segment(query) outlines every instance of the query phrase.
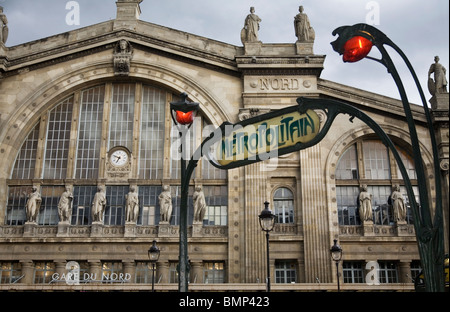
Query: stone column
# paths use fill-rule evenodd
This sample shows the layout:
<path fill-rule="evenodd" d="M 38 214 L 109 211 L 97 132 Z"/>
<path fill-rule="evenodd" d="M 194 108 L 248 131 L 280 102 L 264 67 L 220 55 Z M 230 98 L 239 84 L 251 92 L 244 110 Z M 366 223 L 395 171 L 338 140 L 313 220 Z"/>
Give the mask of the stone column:
<path fill-rule="evenodd" d="M 55 265 L 55 271 L 59 276 L 59 281 L 64 281 L 67 279 L 65 279 L 67 274 L 66 265 L 66 261 L 64 260 L 56 260 L 54 261 Z M 61 278 L 64 274 L 65 278 L 63 279 Z"/>
<path fill-rule="evenodd" d="M 122 263 L 123 267 L 124 279 L 126 279 L 125 282 L 131 283 L 135 283 L 135 279 L 136 265 L 134 261 L 132 260 L 123 260 Z"/>
<path fill-rule="evenodd" d="M 190 275 L 191 283 L 203 283 L 203 263 L 200 261 L 191 261 L 190 264 L 191 268 L 190 271 Z"/>
<path fill-rule="evenodd" d="M 328 224 L 328 209 L 326 199 L 326 194 L 325 183 L 321 163 L 325 163 L 321 158 L 321 144 L 319 143 L 312 147 L 300 151 L 302 203 L 304 235 L 304 245 L 305 283 L 314 283 L 319 279 L 321 283 L 326 283 L 331 282 L 330 274 L 332 271 L 329 251 L 331 246 L 331 239 Z"/>
<path fill-rule="evenodd" d="M 244 247 L 245 278 L 245 283 L 254 283 L 258 281 L 263 282 L 266 278 L 266 242 L 265 233 L 261 229 L 258 216 L 264 208 L 264 201 L 267 200 L 266 187 L 267 177 L 263 169 L 264 163 L 257 163 L 245 166 L 245 195 L 244 218 L 244 231 L 245 243 Z"/>
<path fill-rule="evenodd" d="M 169 283 L 169 262 L 165 262 L 159 261 L 156 264 L 156 278 L 155 276 L 156 281 L 159 281 L 160 279 L 160 283 Z"/>
<path fill-rule="evenodd" d="M 33 261 L 29 260 L 22 260 L 24 261 L 20 261 L 21 265 L 21 271 L 22 275 L 24 275 L 22 279 L 19 282 L 23 284 L 33 284 L 34 274 L 34 265 Z"/>
<path fill-rule="evenodd" d="M 399 283 L 412 283 L 412 282 L 410 262 L 409 260 L 407 261 L 400 261 L 399 264 Z"/>
<path fill-rule="evenodd" d="M 446 253 L 450 252 L 448 248 L 449 244 L 449 226 L 448 222 L 449 218 L 449 143 L 449 92 L 444 93 L 436 93 L 430 100 L 432 111 L 432 120 L 436 138 L 436 142 L 438 147 L 439 160 L 439 164 L 441 171 L 441 184 L 444 230 L 444 248 Z"/>
<path fill-rule="evenodd" d="M 95 281 L 101 282 L 102 276 L 102 272 L 101 261 L 99 260 L 88 260 L 89 266 L 89 277 L 92 281 L 96 280 Z"/>

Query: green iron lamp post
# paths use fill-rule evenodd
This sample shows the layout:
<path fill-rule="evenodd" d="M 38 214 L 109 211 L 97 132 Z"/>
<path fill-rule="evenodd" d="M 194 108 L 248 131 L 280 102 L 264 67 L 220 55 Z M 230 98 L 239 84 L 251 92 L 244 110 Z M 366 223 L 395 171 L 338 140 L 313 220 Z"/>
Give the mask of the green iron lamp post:
<path fill-rule="evenodd" d="M 187 93 L 182 93 L 180 102 L 171 102 L 170 106 L 172 118 L 179 131 L 181 142 L 181 187 L 180 210 L 180 219 L 179 232 L 180 236 L 179 251 L 179 292 L 188 292 L 189 265 L 188 260 L 187 233 L 188 221 L 188 191 L 190 178 L 193 170 L 187 170 L 186 165 L 186 146 L 187 142 L 186 138 L 188 130 L 193 123 L 197 112 L 199 108 L 199 103 L 187 102 Z"/>
<path fill-rule="evenodd" d="M 387 36 L 375 27 L 365 24 L 358 24 L 351 26 L 341 26 L 333 31 L 333 35 L 339 36 L 331 45 L 335 51 L 343 56 L 343 62 L 356 62 L 365 58 L 376 61 L 384 65 L 392 76 L 399 91 L 408 125 L 413 153 L 413 157 L 416 170 L 419 190 L 420 202 L 416 202 L 414 195 L 407 192 L 412 209 L 417 240 L 422 266 L 424 270 L 426 290 L 432 292 L 444 291 L 443 267 L 444 257 L 443 234 L 442 199 L 441 190 L 441 177 L 439 166 L 438 151 L 430 112 L 426 103 L 424 94 L 413 68 L 406 56 L 397 45 L 392 42 Z M 422 100 L 431 141 L 433 156 L 436 198 L 434 220 L 431 216 L 431 202 L 426 184 L 427 178 L 423 163 L 419 142 L 415 125 L 407 95 L 401 79 L 391 58 L 385 49 L 385 45 L 391 47 L 402 57 L 414 79 Z M 373 46 L 377 47 L 381 54 L 382 58 L 378 59 L 368 56 Z"/>

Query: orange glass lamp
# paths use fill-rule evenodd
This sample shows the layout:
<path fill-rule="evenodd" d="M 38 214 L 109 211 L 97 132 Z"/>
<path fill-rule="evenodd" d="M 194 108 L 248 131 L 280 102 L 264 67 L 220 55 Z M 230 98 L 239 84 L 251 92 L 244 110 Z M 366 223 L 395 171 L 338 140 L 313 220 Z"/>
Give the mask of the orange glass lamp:
<path fill-rule="evenodd" d="M 333 35 L 339 34 L 339 38 L 335 41 L 331 43 L 333 47 L 333 49 L 343 56 L 343 62 L 357 62 L 362 59 L 368 56 L 374 44 L 374 38 L 371 33 L 370 33 L 362 27 L 352 27 L 344 26 L 337 29 L 333 32 Z"/>
<path fill-rule="evenodd" d="M 370 52 L 373 45 L 372 41 L 362 36 L 356 36 L 351 38 L 344 44 L 343 51 L 343 62 L 356 62 L 366 57 Z"/>
<path fill-rule="evenodd" d="M 184 92 L 180 95 L 181 99 L 179 102 L 171 102 L 170 105 L 172 118 L 174 122 L 177 127 L 183 126 L 187 126 L 189 128 L 192 124 L 196 116 L 196 114 L 199 108 L 199 103 L 191 102 L 187 102 L 187 94 Z"/>

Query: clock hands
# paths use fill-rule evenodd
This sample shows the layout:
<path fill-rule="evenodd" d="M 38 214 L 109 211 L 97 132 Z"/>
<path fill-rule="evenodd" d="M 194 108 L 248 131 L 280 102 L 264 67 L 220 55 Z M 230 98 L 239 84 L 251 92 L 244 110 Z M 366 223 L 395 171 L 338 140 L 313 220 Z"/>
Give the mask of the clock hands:
<path fill-rule="evenodd" d="M 114 155 L 112 156 L 116 157 L 116 161 L 115 161 L 117 164 L 122 157 L 120 156 Z"/>

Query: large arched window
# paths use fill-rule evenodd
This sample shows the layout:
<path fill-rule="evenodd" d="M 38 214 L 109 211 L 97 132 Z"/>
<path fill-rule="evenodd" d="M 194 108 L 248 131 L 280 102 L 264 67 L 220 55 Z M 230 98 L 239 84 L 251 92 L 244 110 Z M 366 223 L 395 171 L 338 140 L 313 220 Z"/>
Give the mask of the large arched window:
<path fill-rule="evenodd" d="M 159 202 L 158 197 L 162 190 L 163 183 L 171 186 L 173 208 L 171 224 L 178 224 L 178 207 L 180 187 L 179 168 L 179 152 L 174 143 L 178 138 L 178 131 L 172 131 L 172 121 L 169 114 L 169 103 L 178 97 L 162 87 L 140 83 L 106 82 L 76 91 L 52 107 L 39 121 L 26 138 L 17 156 L 8 184 L 8 200 L 5 219 L 7 225 L 23 225 L 26 220 L 25 206 L 32 187 L 37 185 L 42 198 L 38 224 L 43 225 L 54 225 L 58 223 L 58 201 L 66 185 L 70 186 L 73 194 L 72 225 L 91 225 L 91 205 L 99 183 L 104 185 L 107 199 L 107 204 L 104 219 L 104 225 L 125 225 L 125 196 L 130 190 L 132 184 L 136 185 L 139 194 L 140 212 L 137 225 L 155 225 L 159 223 Z M 206 161 L 202 161 L 193 175 L 197 184 L 202 185 L 209 209 L 205 217 L 204 225 L 226 225 L 228 200 L 226 172 L 211 166 Z M 191 131 L 191 152 L 200 144 L 202 131 L 210 122 L 200 113 Z M 126 154 L 126 161 L 119 165 L 112 163 L 114 151 Z"/>
<path fill-rule="evenodd" d="M 358 199 L 361 185 L 367 185 L 368 192 L 372 195 L 372 212 L 374 224 L 385 225 L 392 225 L 395 221 L 394 215 L 391 203 L 389 199 L 395 185 L 399 185 L 405 201 L 409 208 L 407 192 L 402 178 L 394 158 L 391 154 L 387 147 L 377 140 L 358 140 L 343 153 L 338 162 L 336 169 L 336 187 L 339 225 L 360 225 L 361 221 L 358 208 Z M 406 167 L 413 186 L 414 192 L 418 195 L 417 182 L 413 162 L 406 152 L 397 148 Z M 412 224 L 412 218 L 410 209 L 408 209 L 406 221 Z"/>

